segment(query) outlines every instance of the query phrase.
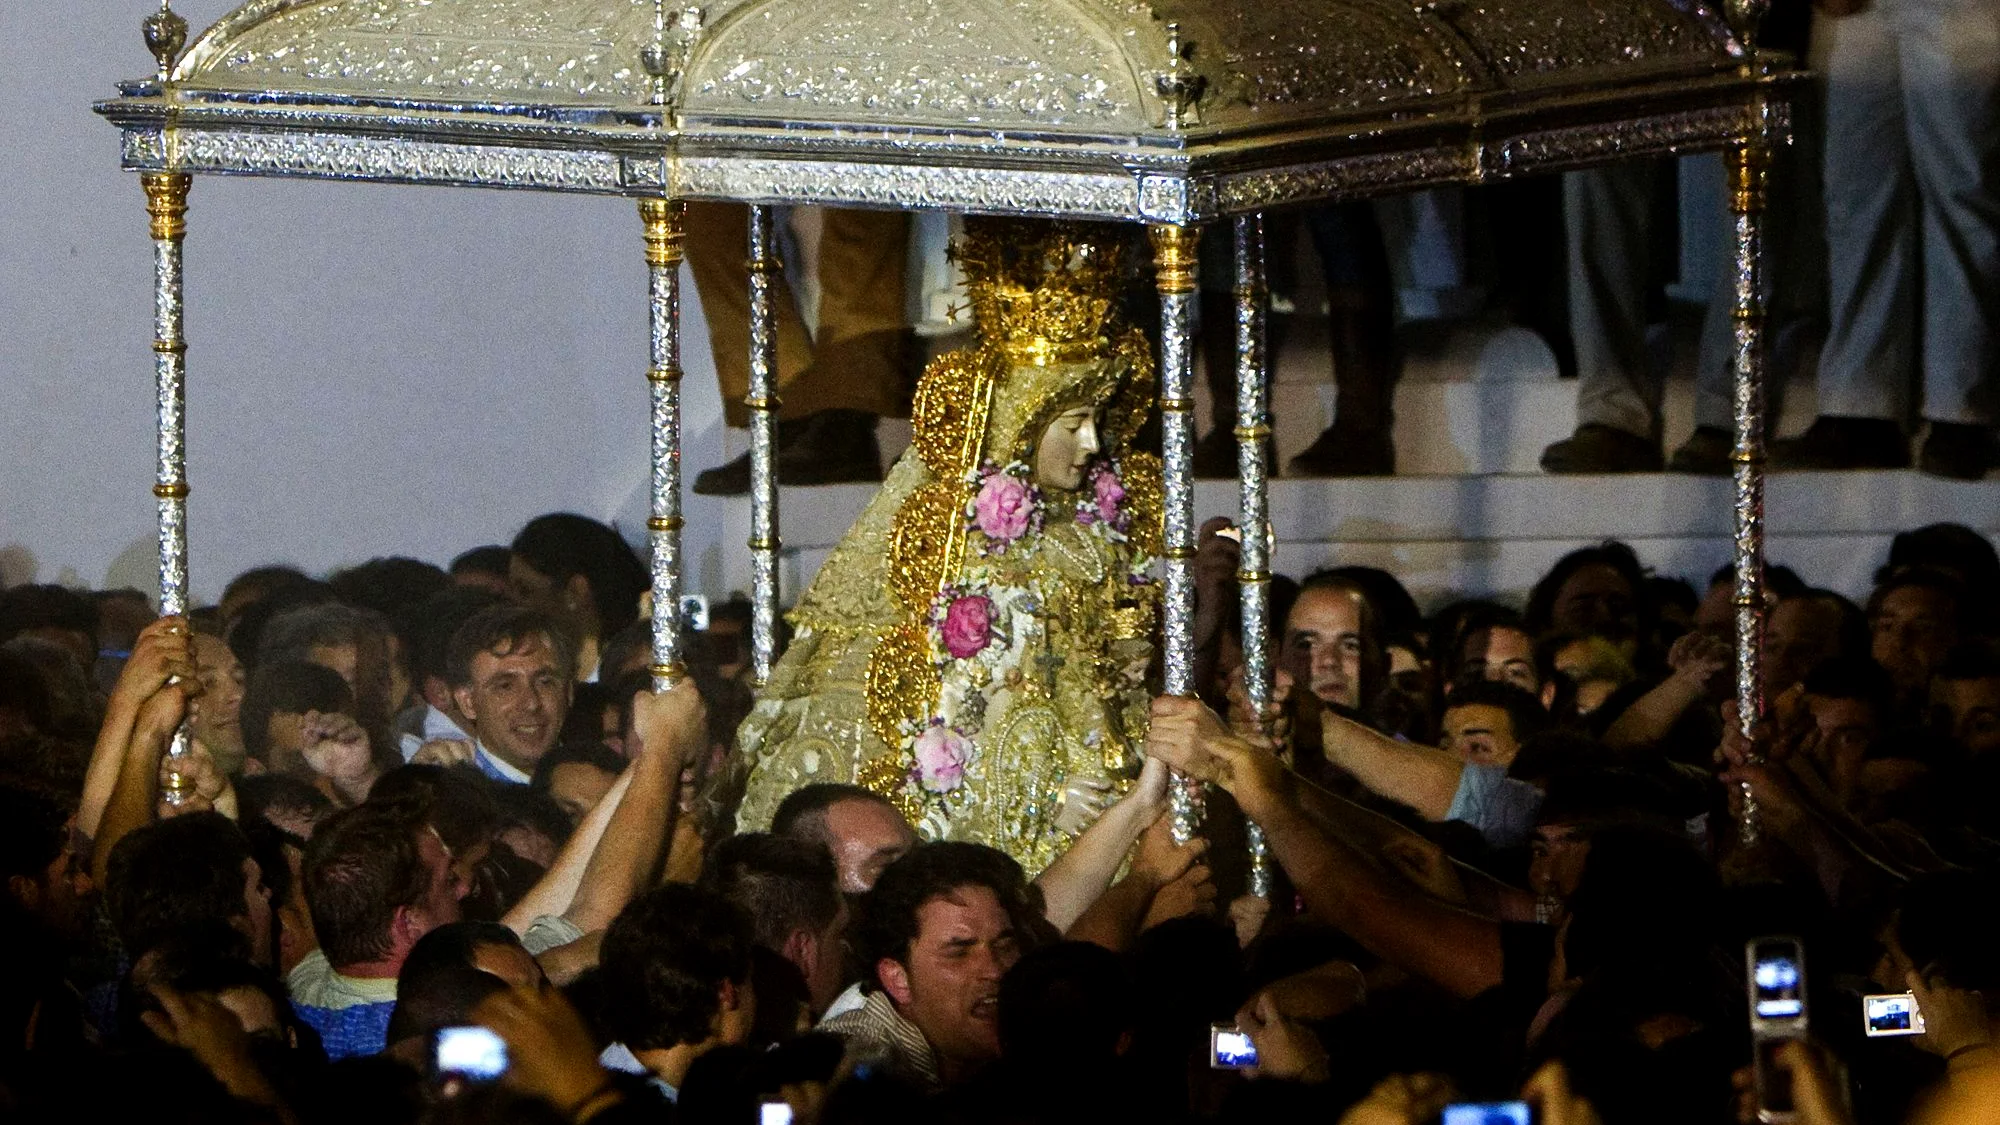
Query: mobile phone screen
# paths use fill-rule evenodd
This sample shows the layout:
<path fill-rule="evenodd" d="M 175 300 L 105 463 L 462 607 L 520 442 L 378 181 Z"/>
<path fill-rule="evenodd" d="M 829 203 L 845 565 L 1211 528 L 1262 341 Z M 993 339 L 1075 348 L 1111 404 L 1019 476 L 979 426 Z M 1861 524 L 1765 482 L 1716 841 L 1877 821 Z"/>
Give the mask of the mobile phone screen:
<path fill-rule="evenodd" d="M 507 1071 L 509 1063 L 505 1043 L 496 1033 L 484 1027 L 467 1026 L 446 1028 L 439 1031 L 436 1039 L 435 1068 L 440 1073 L 459 1074 L 476 1080 L 487 1081 L 498 1079 Z"/>
<path fill-rule="evenodd" d="M 1924 1030 L 1923 1019 L 1912 994 L 1871 995 L 1864 997 L 1865 1034 L 1872 1037 L 1922 1034 Z"/>
<path fill-rule="evenodd" d="M 1254 1043 L 1246 1032 L 1230 1027 L 1217 1027 L 1212 1030 L 1212 1054 L 1211 1065 L 1216 1068 L 1241 1069 L 1257 1066 L 1258 1056 Z"/>
<path fill-rule="evenodd" d="M 1518 1101 L 1487 1103 L 1460 1103 L 1447 1106 L 1443 1112 L 1440 1125 L 1533 1125 L 1533 1116 L 1531 1108 L 1527 1103 Z"/>
<path fill-rule="evenodd" d="M 1803 974 L 1794 948 L 1788 944 L 1771 944 L 1758 947 L 1753 974 L 1755 1015 L 1764 1019 L 1782 1019 L 1800 1016 L 1804 1011 Z"/>
<path fill-rule="evenodd" d="M 788 1103 L 781 1101 L 777 1102 L 765 1102 L 760 1105 L 759 1125 L 793 1125 L 794 1117 L 793 1107 Z"/>

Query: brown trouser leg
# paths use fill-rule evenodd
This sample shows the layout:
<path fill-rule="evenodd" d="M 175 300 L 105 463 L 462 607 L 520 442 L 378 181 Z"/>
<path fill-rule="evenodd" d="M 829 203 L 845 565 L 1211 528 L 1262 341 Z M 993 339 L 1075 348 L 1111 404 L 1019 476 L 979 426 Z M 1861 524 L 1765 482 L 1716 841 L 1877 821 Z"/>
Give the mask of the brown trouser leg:
<path fill-rule="evenodd" d="M 898 417 L 908 409 L 902 362 L 908 222 L 906 213 L 837 210 L 826 213 L 820 248 L 821 298 L 817 346 L 807 330 L 790 286 L 781 286 L 774 302 L 777 339 L 777 384 L 784 419 L 796 419 L 829 409 L 845 408 Z M 749 415 L 742 402 L 748 390 L 748 208 L 735 204 L 691 202 L 688 206 L 687 257 L 705 314 L 728 426 L 744 427 Z"/>

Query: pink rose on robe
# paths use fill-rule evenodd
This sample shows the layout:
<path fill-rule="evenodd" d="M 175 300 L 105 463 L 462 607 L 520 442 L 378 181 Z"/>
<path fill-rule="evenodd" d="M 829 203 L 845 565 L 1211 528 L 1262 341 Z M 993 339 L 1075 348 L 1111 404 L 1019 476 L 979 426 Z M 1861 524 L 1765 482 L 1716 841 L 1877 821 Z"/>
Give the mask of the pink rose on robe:
<path fill-rule="evenodd" d="M 1119 520 L 1121 506 L 1126 496 L 1126 492 L 1116 474 L 1108 468 L 1097 472 L 1093 479 L 1094 501 L 1098 518 L 1107 524 L 1114 524 Z"/>
<path fill-rule="evenodd" d="M 947 608 L 940 625 L 940 632 L 945 649 L 954 659 L 968 659 L 983 651 L 989 645 L 993 620 L 993 606 L 991 600 L 982 595 L 965 595 L 954 599 Z"/>
<path fill-rule="evenodd" d="M 950 793 L 962 784 L 964 771 L 972 752 L 972 742 L 957 731 L 940 723 L 932 723 L 916 740 L 914 748 L 918 781 L 925 790 L 935 794 Z"/>
<path fill-rule="evenodd" d="M 1033 511 L 1033 499 L 1028 485 L 1017 477 L 1003 472 L 996 472 L 988 476 L 976 496 L 974 504 L 975 524 L 989 539 L 1003 545 L 1019 539 L 1028 529 Z"/>

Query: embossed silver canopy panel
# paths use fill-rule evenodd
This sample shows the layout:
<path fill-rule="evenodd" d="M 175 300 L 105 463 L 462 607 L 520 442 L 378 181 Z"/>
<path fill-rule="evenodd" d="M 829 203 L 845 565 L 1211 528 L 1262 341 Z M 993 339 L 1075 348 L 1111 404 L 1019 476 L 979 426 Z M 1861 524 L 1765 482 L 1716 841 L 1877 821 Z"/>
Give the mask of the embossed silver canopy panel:
<path fill-rule="evenodd" d="M 1306 201 L 1590 163 L 1624 154 L 1719 146 L 1755 127 L 1743 110 L 1762 92 L 1781 105 L 1784 80 L 1753 67 L 1722 15 L 1696 0 L 1256 0 L 842 0 L 716 0 L 673 62 L 670 89 L 641 62 L 663 39 L 652 0 L 253 0 L 208 29 L 178 63 L 168 87 L 138 82 L 98 108 L 126 130 L 125 162 L 136 168 L 446 183 L 783 202 L 806 201 L 1188 221 Z"/>

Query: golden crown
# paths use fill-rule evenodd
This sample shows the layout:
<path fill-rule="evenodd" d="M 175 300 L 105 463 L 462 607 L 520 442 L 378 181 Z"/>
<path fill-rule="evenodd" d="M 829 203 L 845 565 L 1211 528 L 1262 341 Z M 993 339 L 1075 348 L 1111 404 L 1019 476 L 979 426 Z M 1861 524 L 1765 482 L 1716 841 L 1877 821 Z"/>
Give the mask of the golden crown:
<path fill-rule="evenodd" d="M 976 328 L 982 342 L 1000 350 L 1012 364 L 1042 366 L 1080 362 L 1102 357 L 1107 349 L 1123 277 L 1124 238 L 1117 228 L 1065 222 L 968 217 L 965 235 L 953 246 L 952 257 L 964 270 Z"/>

